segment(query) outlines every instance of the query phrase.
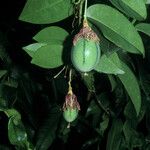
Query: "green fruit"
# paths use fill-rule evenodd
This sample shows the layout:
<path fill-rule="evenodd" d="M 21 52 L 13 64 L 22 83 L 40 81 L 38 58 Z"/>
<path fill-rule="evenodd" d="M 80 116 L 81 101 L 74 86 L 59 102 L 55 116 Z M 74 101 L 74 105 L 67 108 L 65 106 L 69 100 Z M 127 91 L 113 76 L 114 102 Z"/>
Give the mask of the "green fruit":
<path fill-rule="evenodd" d="M 95 67 L 97 64 L 100 58 L 100 51 L 99 42 L 96 42 L 92 40 L 84 39 L 86 38 L 82 38 L 78 40 L 72 48 L 71 55 L 71 59 L 74 66 L 78 71 L 84 72 L 88 72 L 95 68 Z"/>
<path fill-rule="evenodd" d="M 64 110 L 63 114 L 64 118 L 67 122 L 72 122 L 73 121 L 77 118 L 78 114 L 78 110 L 76 107 L 75 109 L 71 108 L 66 108 L 68 109 Z"/>

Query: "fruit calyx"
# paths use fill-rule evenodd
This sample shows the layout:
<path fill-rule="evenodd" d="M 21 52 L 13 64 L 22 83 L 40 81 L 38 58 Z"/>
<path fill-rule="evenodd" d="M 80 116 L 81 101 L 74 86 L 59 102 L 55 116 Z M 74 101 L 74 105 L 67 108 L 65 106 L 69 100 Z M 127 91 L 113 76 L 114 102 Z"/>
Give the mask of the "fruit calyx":
<path fill-rule="evenodd" d="M 73 45 L 75 45 L 79 39 L 85 38 L 83 39 L 91 40 L 95 42 L 99 42 L 100 40 L 97 35 L 91 28 L 88 24 L 87 20 L 84 20 L 83 22 L 83 26 L 79 32 L 80 33 L 76 34 L 73 40 Z"/>

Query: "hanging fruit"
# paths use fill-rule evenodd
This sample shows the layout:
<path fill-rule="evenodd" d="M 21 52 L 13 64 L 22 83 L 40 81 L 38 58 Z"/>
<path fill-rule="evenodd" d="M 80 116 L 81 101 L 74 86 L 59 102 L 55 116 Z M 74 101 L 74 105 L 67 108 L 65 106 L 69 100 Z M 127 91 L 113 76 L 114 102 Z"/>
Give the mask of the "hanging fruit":
<path fill-rule="evenodd" d="M 70 123 L 71 122 L 75 120 L 77 118 L 79 110 L 80 110 L 80 106 L 77 100 L 77 99 L 76 95 L 71 92 L 70 92 L 66 95 L 65 100 L 65 102 L 63 106 L 63 112 L 64 110 L 63 115 L 66 121 Z"/>
<path fill-rule="evenodd" d="M 94 69 L 98 62 L 99 61 L 101 52 L 100 51 L 99 41 L 100 41 L 97 35 L 89 26 L 86 19 L 85 21 L 84 19 L 83 27 L 77 35 L 76 34 L 73 40 L 73 46 L 71 52 L 71 60 L 73 65 L 78 71 L 83 72 L 88 72 Z"/>
<path fill-rule="evenodd" d="M 65 101 L 63 105 L 63 116 L 66 121 L 69 122 L 69 127 L 70 125 L 70 123 L 76 119 L 78 115 L 79 109 L 80 111 L 80 106 L 77 100 L 77 98 L 75 94 L 73 93 L 71 83 L 71 69 L 70 71 L 69 80 L 68 85 L 69 83 L 69 87 L 68 92 L 65 98 Z"/>

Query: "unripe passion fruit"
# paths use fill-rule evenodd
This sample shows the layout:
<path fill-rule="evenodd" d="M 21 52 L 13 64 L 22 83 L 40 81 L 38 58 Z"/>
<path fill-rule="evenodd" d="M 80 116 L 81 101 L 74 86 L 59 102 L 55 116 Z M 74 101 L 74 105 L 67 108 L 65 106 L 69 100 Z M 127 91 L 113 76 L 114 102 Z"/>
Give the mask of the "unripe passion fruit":
<path fill-rule="evenodd" d="M 68 122 L 72 122 L 73 121 L 77 118 L 78 114 L 78 109 L 74 108 L 76 109 L 68 108 L 65 110 L 64 109 L 63 115 L 64 119 Z"/>
<path fill-rule="evenodd" d="M 77 118 L 79 110 L 80 110 L 80 106 L 77 100 L 77 98 L 75 94 L 74 95 L 71 89 L 71 92 L 69 91 L 65 98 L 65 101 L 63 105 L 63 116 L 66 121 L 70 123 L 71 122 L 75 120 Z"/>
<path fill-rule="evenodd" d="M 77 34 L 75 36 L 73 40 L 73 46 L 71 52 L 71 59 L 72 63 L 77 70 L 83 72 L 88 72 L 95 68 L 100 58 L 100 50 L 99 41 L 100 41 L 97 35 L 89 26 L 86 19 L 83 23 L 83 28 L 81 28 L 80 32 Z"/>
<path fill-rule="evenodd" d="M 85 38 L 80 38 L 72 48 L 71 55 L 71 59 L 74 66 L 78 71 L 84 72 L 88 72 L 92 70 L 97 64 L 100 58 L 100 51 L 99 42 L 95 42 L 94 40 L 89 40 Z"/>

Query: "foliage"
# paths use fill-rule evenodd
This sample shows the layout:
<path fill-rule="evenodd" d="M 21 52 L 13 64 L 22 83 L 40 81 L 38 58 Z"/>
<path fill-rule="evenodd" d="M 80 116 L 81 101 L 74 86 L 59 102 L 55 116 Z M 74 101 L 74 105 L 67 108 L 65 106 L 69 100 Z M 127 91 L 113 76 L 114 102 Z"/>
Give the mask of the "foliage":
<path fill-rule="evenodd" d="M 32 34 L 23 32 L 29 38 L 28 42 L 23 42 L 17 47 L 23 51 L 13 51 L 16 56 L 19 52 L 21 57 L 19 61 L 14 60 L 8 47 L 14 48 L 12 41 L 9 41 L 8 33 L 4 31 L 0 32 L 0 57 L 1 61 L 0 80 L 0 149 L 19 150 L 47 150 L 66 149 L 97 150 L 101 149 L 112 150 L 132 150 L 136 149 L 143 150 L 150 150 L 150 128 L 150 117 L 149 113 L 150 107 L 150 72 L 149 64 L 150 55 L 149 48 L 150 30 L 149 1 L 139 0 L 114 0 L 106 1 L 98 0 L 88 1 L 88 8 L 84 7 L 85 0 L 27 0 L 27 1 L 19 17 L 20 22 L 26 26 L 25 30 L 36 31 Z M 73 43 L 73 38 L 79 31 L 82 27 L 83 16 L 85 16 L 90 26 L 96 33 L 100 40 L 100 47 L 101 55 L 96 66 L 89 72 L 84 73 L 75 69 L 71 62 L 71 51 Z M 76 120 L 71 123 L 69 129 L 67 123 L 63 117 L 63 105 L 68 88 L 69 72 L 70 68 L 72 71 L 72 88 L 80 104 L 81 109 Z"/>

